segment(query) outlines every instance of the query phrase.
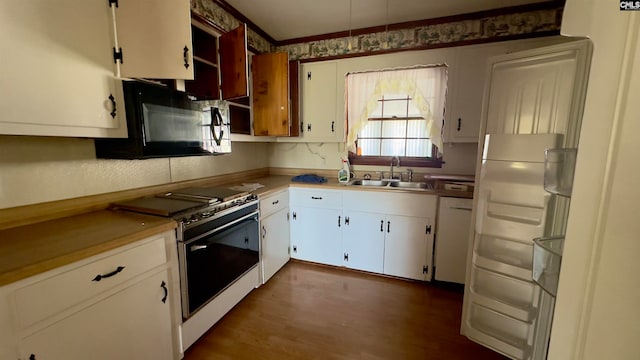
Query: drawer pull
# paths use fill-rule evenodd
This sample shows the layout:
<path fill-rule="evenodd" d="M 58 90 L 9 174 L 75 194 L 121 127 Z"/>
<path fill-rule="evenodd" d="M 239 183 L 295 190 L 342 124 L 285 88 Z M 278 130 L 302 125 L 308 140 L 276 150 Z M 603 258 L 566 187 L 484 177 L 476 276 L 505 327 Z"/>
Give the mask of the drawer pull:
<path fill-rule="evenodd" d="M 316 200 L 322 200 L 323 198 L 322 197 L 318 197 L 312 196 L 311 199 Z"/>
<path fill-rule="evenodd" d="M 109 273 L 103 275 L 99 274 L 93 279 L 91 280 L 97 282 L 102 280 L 104 278 L 108 278 L 116 275 L 125 269 L 125 267 L 123 266 L 118 266 L 115 270 Z"/>
<path fill-rule="evenodd" d="M 161 301 L 165 304 L 168 296 L 168 290 L 164 281 L 162 281 L 160 286 L 164 291 L 164 295 Z"/>
<path fill-rule="evenodd" d="M 272 205 L 277 205 L 279 202 L 279 200 L 275 200 L 277 201 L 272 202 Z"/>

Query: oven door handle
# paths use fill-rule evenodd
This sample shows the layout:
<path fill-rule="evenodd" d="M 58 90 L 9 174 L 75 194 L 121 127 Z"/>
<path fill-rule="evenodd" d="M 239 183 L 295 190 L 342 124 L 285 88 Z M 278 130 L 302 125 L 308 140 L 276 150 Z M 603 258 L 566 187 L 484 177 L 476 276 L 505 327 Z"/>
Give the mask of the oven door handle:
<path fill-rule="evenodd" d="M 203 238 L 208 236 L 212 234 L 233 226 L 248 219 L 254 218 L 255 221 L 258 221 L 257 217 L 260 211 L 256 210 L 256 211 L 234 220 L 221 226 L 211 230 L 192 238 L 185 242 L 185 246 L 192 242 Z"/>

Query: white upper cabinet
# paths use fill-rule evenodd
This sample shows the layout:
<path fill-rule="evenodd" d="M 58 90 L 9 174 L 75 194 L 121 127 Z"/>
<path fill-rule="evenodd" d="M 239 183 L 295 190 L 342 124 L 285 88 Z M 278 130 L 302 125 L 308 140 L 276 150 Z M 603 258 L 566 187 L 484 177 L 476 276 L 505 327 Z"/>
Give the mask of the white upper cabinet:
<path fill-rule="evenodd" d="M 0 45 L 3 50 L 0 54 L 0 106 L 3 112 L 0 121 L 0 134 L 96 137 L 126 137 L 127 133 L 123 105 L 121 83 L 114 77 L 112 20 L 108 4 L 102 1 L 68 0 L 57 2 L 42 0 L 26 1 L 4 1 L 0 3 Z"/>
<path fill-rule="evenodd" d="M 300 70 L 300 97 L 301 119 L 299 124 L 300 136 L 293 138 L 278 138 L 278 141 L 291 142 L 299 141 L 310 142 L 342 142 L 345 138 L 343 109 L 338 109 L 338 97 L 342 94 L 338 89 L 337 67 L 338 61 L 323 61 L 322 62 L 306 63 L 302 64 Z"/>
<path fill-rule="evenodd" d="M 0 107 L 3 111 L 0 121 L 0 135 L 30 135 L 84 137 L 127 137 L 121 82 L 117 77 L 193 78 L 189 2 L 185 0 L 167 2 L 153 1 L 119 1 L 118 7 L 110 7 L 108 1 L 88 0 L 66 0 L 55 2 L 43 0 L 5 1 L 0 3 L 0 45 L 3 50 L 0 54 Z M 114 61 L 115 47 L 123 49 L 123 64 L 117 66 Z M 116 40 L 113 13 L 117 14 L 118 41 Z M 188 51 L 183 52 L 186 44 Z"/>
<path fill-rule="evenodd" d="M 449 69 L 449 87 L 446 104 L 445 125 L 445 142 L 478 142 L 480 121 L 482 109 L 482 103 L 488 59 L 492 56 L 504 53 L 506 46 L 501 43 L 486 45 L 456 47 L 454 58 Z"/>
<path fill-rule="evenodd" d="M 111 8 L 114 14 L 117 38 L 114 46 L 118 52 L 122 51 L 122 61 L 118 63 L 118 76 L 123 77 L 182 79 L 194 79 L 193 53 L 191 35 L 190 3 L 186 0 L 114 0 L 117 4 L 112 4 Z"/>

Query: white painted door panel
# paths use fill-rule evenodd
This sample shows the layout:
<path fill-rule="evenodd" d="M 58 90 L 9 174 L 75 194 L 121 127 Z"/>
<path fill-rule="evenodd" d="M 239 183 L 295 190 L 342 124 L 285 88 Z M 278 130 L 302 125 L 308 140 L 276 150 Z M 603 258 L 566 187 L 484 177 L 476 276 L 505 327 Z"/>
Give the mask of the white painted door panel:
<path fill-rule="evenodd" d="M 107 2 L 67 0 L 63 4 L 47 1 L 31 1 L 27 2 L 5 1 L 0 4 L 0 20 L 4 29 L 0 34 L 0 45 L 4 49 L 0 55 L 0 104 L 3 114 L 0 124 L 0 134 L 105 137 L 127 137 L 121 84 L 113 75 L 114 68 L 112 51 L 113 37 L 110 12 Z M 116 112 L 111 116 L 115 103 Z M 113 95 L 113 102 L 108 99 Z"/>
<path fill-rule="evenodd" d="M 167 271 L 162 271 L 123 290 L 97 303 L 21 340 L 19 346 L 23 359 L 28 359 L 32 354 L 34 359 L 62 360 L 90 358 L 97 360 L 128 359 L 172 359 L 174 354 L 172 347 L 173 342 L 171 329 L 170 302 L 162 303 L 164 291 L 160 284 L 167 283 Z"/>
<path fill-rule="evenodd" d="M 344 222 L 342 230 L 343 263 L 345 267 L 378 273 L 383 273 L 384 245 L 384 215 L 364 212 L 350 211 L 344 211 Z"/>
<path fill-rule="evenodd" d="M 438 215 L 438 222 L 435 249 L 435 279 L 441 281 L 453 282 L 462 284 L 465 282 L 466 266 L 466 257 L 470 234 L 472 199 L 462 199 L 447 197 L 441 197 Z"/>
<path fill-rule="evenodd" d="M 115 14 L 117 34 L 117 47 L 123 50 L 123 61 L 119 66 L 119 76 L 124 77 L 180 79 L 194 79 L 193 53 L 191 37 L 191 25 L 190 2 L 186 0 L 165 1 L 161 0 L 146 0 L 144 1 L 119 1 Z"/>
<path fill-rule="evenodd" d="M 389 215 L 386 219 L 384 229 L 386 233 L 384 259 L 384 274 L 419 280 L 431 280 L 431 269 L 433 242 L 432 235 L 428 234 L 427 226 L 431 226 L 431 220 L 426 218 L 421 218 Z"/>
<path fill-rule="evenodd" d="M 341 229 L 338 225 L 338 221 L 342 226 L 342 211 L 334 209 L 327 209 L 303 207 L 293 207 L 291 218 L 291 235 L 292 257 L 302 260 L 337 266 L 342 266 L 342 260 Z"/>
<path fill-rule="evenodd" d="M 283 209 L 261 220 L 262 242 L 262 255 L 263 277 L 263 283 L 265 283 L 281 268 L 289 261 L 289 257 L 290 233 L 288 219 L 288 209 Z"/>

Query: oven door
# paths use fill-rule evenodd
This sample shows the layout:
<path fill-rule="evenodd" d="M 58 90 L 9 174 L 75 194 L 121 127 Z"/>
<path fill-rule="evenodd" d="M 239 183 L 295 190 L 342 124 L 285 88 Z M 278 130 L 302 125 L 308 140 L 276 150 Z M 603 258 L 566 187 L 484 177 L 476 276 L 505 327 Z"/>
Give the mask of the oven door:
<path fill-rule="evenodd" d="M 259 234 L 258 211 L 254 211 L 191 238 L 179 244 L 182 302 L 183 317 L 186 319 L 259 263 Z M 193 227 L 190 232 L 198 229 Z"/>

